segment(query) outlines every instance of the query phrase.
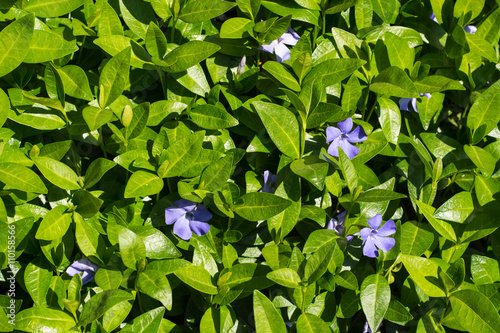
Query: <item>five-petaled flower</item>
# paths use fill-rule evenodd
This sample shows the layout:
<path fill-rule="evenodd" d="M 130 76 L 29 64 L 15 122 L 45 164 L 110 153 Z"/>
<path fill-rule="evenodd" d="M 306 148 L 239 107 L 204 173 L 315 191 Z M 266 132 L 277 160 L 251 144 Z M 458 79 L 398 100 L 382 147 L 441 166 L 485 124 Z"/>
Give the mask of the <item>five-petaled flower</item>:
<path fill-rule="evenodd" d="M 332 142 L 329 147 L 327 151 L 331 156 L 339 157 L 338 147 L 340 147 L 348 157 L 350 159 L 354 158 L 359 152 L 359 148 L 356 147 L 350 144 L 365 141 L 367 137 L 362 127 L 358 126 L 351 132 L 350 132 L 353 126 L 353 122 L 351 118 L 347 118 L 347 119 L 341 122 L 337 123 L 337 125 L 340 129 L 331 126 L 326 128 L 326 136 L 327 138 L 326 143 Z"/>
<path fill-rule="evenodd" d="M 171 225 L 175 222 L 173 229 L 173 233 L 184 240 L 189 240 L 192 236 L 192 232 L 199 236 L 207 234 L 211 226 L 205 222 L 211 219 L 212 215 L 203 205 L 185 199 L 181 199 L 174 202 L 175 207 L 170 207 L 165 210 L 165 220 L 167 225 Z"/>
<path fill-rule="evenodd" d="M 260 49 L 269 53 L 276 53 L 277 62 L 281 63 L 283 61 L 290 59 L 290 51 L 286 45 L 294 46 L 300 38 L 298 34 L 290 28 L 280 37 L 269 44 L 265 44 L 261 45 Z"/>
<path fill-rule="evenodd" d="M 270 193 L 272 194 L 275 192 L 276 188 L 275 189 L 276 181 L 276 175 L 271 173 L 269 170 L 265 170 L 267 171 L 264 171 L 264 185 L 260 192 Z"/>
<path fill-rule="evenodd" d="M 85 284 L 93 280 L 96 272 L 100 267 L 85 257 L 82 258 L 74 262 L 67 268 L 66 272 L 69 276 L 73 276 L 76 274 L 81 274 L 82 283 Z"/>
<path fill-rule="evenodd" d="M 363 253 L 365 256 L 374 258 L 379 256 L 378 248 L 385 252 L 389 251 L 395 244 L 395 239 L 390 237 L 385 237 L 396 233 L 396 226 L 393 220 L 388 220 L 381 228 L 382 216 L 378 214 L 368 220 L 368 225 L 371 227 L 366 227 L 360 230 L 360 235 L 363 240 Z"/>
<path fill-rule="evenodd" d="M 399 100 L 399 104 L 400 110 L 405 111 L 409 111 L 408 105 L 409 105 L 410 101 L 412 105 L 414 110 L 418 113 L 417 104 L 417 98 L 402 98 Z M 424 96 L 428 98 L 429 99 L 431 98 L 431 94 L 429 93 L 419 93 L 420 96 Z"/>
<path fill-rule="evenodd" d="M 344 236 L 345 226 L 345 222 L 347 211 L 342 211 L 344 212 L 337 214 L 337 219 L 333 218 L 328 221 L 327 224 L 326 228 L 332 230 L 334 230 L 338 235 L 343 237 Z M 346 237 L 347 241 L 351 241 L 353 239 L 353 235 L 348 235 L 344 237 Z"/>

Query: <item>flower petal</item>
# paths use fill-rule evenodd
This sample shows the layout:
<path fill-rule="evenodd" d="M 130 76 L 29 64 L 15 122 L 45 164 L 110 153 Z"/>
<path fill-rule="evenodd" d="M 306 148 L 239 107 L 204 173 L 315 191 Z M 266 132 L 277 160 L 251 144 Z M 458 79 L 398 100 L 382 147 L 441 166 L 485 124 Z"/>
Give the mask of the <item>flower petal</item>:
<path fill-rule="evenodd" d="M 411 103 L 413 107 L 414 111 L 418 113 L 417 103 L 417 99 L 416 98 L 412 98 L 411 101 Z"/>
<path fill-rule="evenodd" d="M 363 253 L 365 256 L 373 258 L 378 257 L 378 251 L 374 243 L 374 241 L 373 236 L 370 236 L 366 241 L 363 248 Z"/>
<path fill-rule="evenodd" d="M 365 141 L 367 138 L 367 136 L 364 130 L 361 126 L 357 126 L 351 133 L 347 134 L 347 141 L 354 143 Z"/>
<path fill-rule="evenodd" d="M 477 27 L 473 25 L 468 25 L 464 27 L 465 32 L 472 34 L 475 34 L 477 30 Z"/>
<path fill-rule="evenodd" d="M 207 221 L 211 219 L 212 218 L 212 214 L 202 205 L 204 204 L 199 204 L 195 211 L 193 213 L 193 220 L 198 221 Z"/>
<path fill-rule="evenodd" d="M 70 276 L 75 276 L 73 275 L 78 274 L 82 272 L 82 270 L 76 269 L 74 267 L 70 266 L 66 269 L 66 273 Z"/>
<path fill-rule="evenodd" d="M 350 160 L 354 158 L 359 152 L 359 148 L 356 147 L 351 144 L 345 139 L 341 139 L 339 142 L 339 145 Z"/>
<path fill-rule="evenodd" d="M 439 23 L 435 16 L 434 12 L 430 15 L 430 19 L 431 19 L 437 23 L 439 24 Z"/>
<path fill-rule="evenodd" d="M 347 211 L 344 211 L 342 212 L 337 215 L 337 220 L 338 218 L 339 223 L 343 224 L 345 223 L 345 219 L 346 217 Z"/>
<path fill-rule="evenodd" d="M 187 212 L 190 212 L 195 209 L 196 205 L 196 203 L 192 201 L 184 199 L 180 199 L 174 202 L 175 207 L 176 206 L 180 208 L 181 208 Z"/>
<path fill-rule="evenodd" d="M 87 270 L 91 271 L 95 271 L 100 268 L 99 266 L 91 261 L 86 257 L 82 257 L 81 259 L 77 260 L 70 265 L 70 267 L 78 271 L 83 271 Z"/>
<path fill-rule="evenodd" d="M 81 274 L 82 284 L 85 284 L 89 282 L 94 279 L 95 275 L 95 273 L 90 271 L 84 271 L 82 275 Z"/>
<path fill-rule="evenodd" d="M 179 219 L 180 217 L 185 215 L 186 213 L 186 211 L 184 209 L 175 207 L 172 207 L 165 209 L 165 221 L 167 225 L 170 225 Z"/>
<path fill-rule="evenodd" d="M 393 220 L 388 220 L 379 230 L 378 228 L 377 234 L 381 236 L 388 236 L 394 234 L 396 231 L 396 226 Z"/>
<path fill-rule="evenodd" d="M 209 232 L 210 228 L 210 226 L 208 223 L 195 221 L 196 220 L 191 220 L 190 223 L 190 227 L 193 232 L 197 235 L 200 236 L 204 235 Z"/>
<path fill-rule="evenodd" d="M 386 252 L 390 250 L 395 244 L 395 239 L 391 237 L 382 237 L 378 235 L 375 235 L 373 238 L 374 244 L 380 249 L 384 252 Z"/>
<path fill-rule="evenodd" d="M 291 34 L 297 41 L 298 39 L 299 41 L 300 37 L 290 26 L 287 30 L 287 32 Z"/>
<path fill-rule="evenodd" d="M 338 152 L 338 148 L 341 140 L 343 140 L 339 137 L 335 139 L 334 139 L 332 143 L 330 145 L 327 151 L 331 156 L 337 157 L 339 156 Z"/>
<path fill-rule="evenodd" d="M 332 218 L 332 219 L 329 220 L 326 225 L 326 229 L 333 230 L 334 230 L 334 229 L 337 224 L 337 220 L 336 220 Z"/>
<path fill-rule="evenodd" d="M 184 240 L 189 240 L 192 236 L 192 232 L 190 226 L 190 221 L 183 216 L 182 217 L 178 219 L 174 225 L 173 229 L 173 233 L 179 237 Z"/>
<path fill-rule="evenodd" d="M 269 44 L 263 44 L 258 48 L 266 52 L 273 54 L 274 52 L 275 46 L 276 48 L 277 42 L 275 41 L 273 41 Z"/>
<path fill-rule="evenodd" d="M 420 96 L 424 96 L 428 98 L 429 100 L 432 96 L 432 94 L 428 93 L 419 93 Z"/>
<path fill-rule="evenodd" d="M 399 106 L 401 111 L 409 111 L 408 106 L 409 103 L 411 99 L 409 98 L 401 98 L 399 101 Z"/>
<path fill-rule="evenodd" d="M 275 53 L 277 58 L 277 62 L 281 63 L 283 61 L 290 59 L 290 51 L 284 43 L 278 43 L 275 48 Z"/>
<path fill-rule="evenodd" d="M 293 34 L 285 32 L 281 37 L 279 42 L 292 46 L 296 45 L 297 42 L 299 38 L 296 38 Z M 296 36 L 296 33 L 295 34 Z"/>
<path fill-rule="evenodd" d="M 336 124 L 344 134 L 346 134 L 350 132 L 352 130 L 353 124 L 352 118 L 348 118 L 343 121 Z"/>
<path fill-rule="evenodd" d="M 363 240 L 363 243 L 366 242 L 371 233 L 372 229 L 368 227 L 364 227 L 366 228 L 361 229 L 359 233 Z"/>
<path fill-rule="evenodd" d="M 326 134 L 327 140 L 326 138 L 326 143 L 328 143 L 339 137 L 342 133 L 338 128 L 331 126 L 326 128 Z"/>
<path fill-rule="evenodd" d="M 381 224 L 382 220 L 382 218 L 381 214 L 376 214 L 374 217 L 370 218 L 367 222 L 372 229 L 375 230 L 379 228 Z"/>

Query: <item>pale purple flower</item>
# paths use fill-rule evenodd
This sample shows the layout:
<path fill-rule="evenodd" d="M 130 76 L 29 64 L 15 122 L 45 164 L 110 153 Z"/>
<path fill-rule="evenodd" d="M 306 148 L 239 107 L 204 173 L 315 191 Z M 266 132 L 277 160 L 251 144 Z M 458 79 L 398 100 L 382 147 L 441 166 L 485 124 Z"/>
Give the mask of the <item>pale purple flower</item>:
<path fill-rule="evenodd" d="M 181 199 L 173 203 L 177 207 L 170 207 L 165 210 L 165 216 L 166 224 L 170 225 L 175 222 L 173 229 L 173 233 L 184 240 L 189 240 L 192 236 L 192 232 L 199 236 L 206 234 L 210 230 L 210 225 L 204 222 L 211 219 L 212 215 L 203 205 L 185 199 Z"/>
<path fill-rule="evenodd" d="M 275 192 L 276 188 L 275 189 L 276 181 L 276 175 L 271 173 L 269 170 L 265 170 L 267 171 L 264 171 L 264 185 L 260 192 L 270 193 L 272 194 Z"/>
<path fill-rule="evenodd" d="M 473 25 L 468 25 L 464 27 L 465 32 L 472 34 L 475 34 L 477 30 L 477 27 Z"/>
<path fill-rule="evenodd" d="M 239 77 L 243 74 L 245 70 L 246 60 L 246 55 L 244 55 L 241 60 L 239 66 L 238 65 L 237 76 Z"/>
<path fill-rule="evenodd" d="M 283 61 L 290 59 L 290 51 L 286 45 L 294 46 L 300 38 L 298 34 L 290 28 L 286 31 L 282 36 L 268 44 L 263 44 L 259 49 L 272 54 L 274 53 L 276 54 L 277 62 L 281 63 Z"/>
<path fill-rule="evenodd" d="M 350 159 L 354 158 L 359 152 L 359 148 L 356 147 L 350 144 L 365 141 L 367 137 L 362 127 L 358 126 L 351 132 L 353 126 L 353 122 L 351 118 L 347 118 L 347 119 L 341 122 L 337 123 L 337 125 L 340 129 L 331 126 L 326 128 L 326 134 L 327 138 L 326 143 L 332 142 L 327 151 L 331 155 L 337 157 L 339 156 L 338 148 L 340 147 L 348 157 Z"/>
<path fill-rule="evenodd" d="M 405 111 L 409 111 L 408 105 L 409 105 L 411 101 L 413 108 L 418 114 L 417 103 L 417 98 L 402 98 L 399 100 L 399 104 L 400 110 Z M 428 98 L 429 99 L 431 98 L 431 94 L 429 93 L 419 93 L 420 96 L 424 96 Z"/>
<path fill-rule="evenodd" d="M 361 229 L 360 234 L 363 240 L 363 255 L 374 258 L 379 256 L 378 249 L 380 249 L 384 252 L 389 251 L 395 244 L 395 239 L 390 237 L 385 237 L 396 233 L 396 226 L 393 220 L 388 220 L 381 228 L 382 216 L 378 214 L 368 220 L 368 225 L 371 226 Z"/>
<path fill-rule="evenodd" d="M 372 332 L 367 321 L 366 321 L 364 326 L 363 333 L 372 333 Z"/>
<path fill-rule="evenodd" d="M 434 12 L 430 15 L 430 19 L 431 19 L 437 23 L 439 24 L 439 23 L 435 16 Z"/>
<path fill-rule="evenodd" d="M 82 258 L 74 262 L 67 268 L 66 272 L 68 275 L 73 277 L 76 274 L 81 274 L 82 283 L 85 284 L 93 280 L 96 272 L 100 267 L 85 257 Z"/>
<path fill-rule="evenodd" d="M 345 222 L 347 211 L 342 211 L 344 212 L 337 214 L 337 219 L 333 218 L 328 221 L 327 224 L 326 228 L 332 230 L 334 230 L 338 235 L 343 237 L 344 236 L 345 226 Z M 354 236 L 352 235 L 347 235 L 346 237 L 347 241 L 351 241 L 352 240 Z"/>

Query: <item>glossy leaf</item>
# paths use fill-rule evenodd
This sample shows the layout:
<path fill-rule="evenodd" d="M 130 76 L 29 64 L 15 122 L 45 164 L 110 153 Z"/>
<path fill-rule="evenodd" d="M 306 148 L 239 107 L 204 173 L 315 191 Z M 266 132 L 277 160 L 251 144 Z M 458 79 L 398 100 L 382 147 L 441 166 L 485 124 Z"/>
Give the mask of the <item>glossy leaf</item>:
<path fill-rule="evenodd" d="M 282 317 L 276 309 L 272 303 L 267 297 L 257 290 L 253 291 L 253 309 L 255 318 L 260 318 L 256 322 L 256 333 L 286 333 L 286 327 Z"/>
<path fill-rule="evenodd" d="M 234 212 L 245 219 L 252 221 L 266 220 L 278 214 L 291 205 L 291 201 L 269 193 L 259 192 L 254 192 L 252 193 L 248 193 L 242 196 L 234 205 Z"/>
<path fill-rule="evenodd" d="M 29 52 L 29 46 L 33 36 L 35 15 L 26 15 L 10 24 L 0 32 L 0 41 L 3 50 L 2 55 L 0 58 L 0 77 L 4 76 L 9 73 L 21 64 Z"/>
<path fill-rule="evenodd" d="M 159 271 L 155 270 L 146 270 L 139 273 L 137 280 L 137 285 L 140 291 L 148 295 L 153 298 L 158 300 L 164 305 L 167 310 L 172 310 L 172 291 L 169 283 L 167 279 L 164 274 Z"/>
<path fill-rule="evenodd" d="M 0 163 L 0 181 L 4 183 L 12 188 L 27 192 L 46 193 L 48 191 L 45 185 L 40 178 L 35 172 L 28 168 L 24 166 L 13 163 Z"/>
<path fill-rule="evenodd" d="M 378 274 L 373 274 L 364 279 L 361 285 L 360 294 L 360 298 L 363 311 L 366 315 L 367 321 L 372 331 L 376 331 L 382 321 L 389 306 L 391 295 L 389 284 L 383 276 Z"/>

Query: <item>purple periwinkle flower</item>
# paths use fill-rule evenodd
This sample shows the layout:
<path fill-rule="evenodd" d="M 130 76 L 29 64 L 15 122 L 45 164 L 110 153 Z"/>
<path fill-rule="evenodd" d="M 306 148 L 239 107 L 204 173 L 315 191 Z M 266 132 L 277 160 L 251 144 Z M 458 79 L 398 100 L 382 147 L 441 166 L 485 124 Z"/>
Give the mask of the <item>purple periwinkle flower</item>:
<path fill-rule="evenodd" d="M 76 274 L 81 274 L 82 283 L 85 284 L 93 280 L 96 272 L 100 267 L 85 257 L 82 258 L 74 262 L 67 268 L 66 272 L 68 275 L 73 277 Z"/>
<path fill-rule="evenodd" d="M 350 144 L 365 141 L 367 137 L 362 127 L 358 126 L 351 132 L 350 132 L 353 126 L 353 122 L 351 118 L 347 118 L 347 119 L 341 122 L 337 123 L 337 125 L 340 129 L 331 126 L 326 128 L 326 134 L 327 138 L 326 143 L 332 142 L 329 147 L 327 151 L 331 156 L 339 157 L 338 147 L 340 147 L 348 157 L 350 159 L 354 158 L 359 152 L 359 148 L 356 147 Z"/>
<path fill-rule="evenodd" d="M 272 194 L 274 193 L 276 189 L 275 184 L 276 186 L 276 175 L 271 173 L 269 170 L 265 170 L 267 171 L 264 171 L 264 185 L 260 192 L 270 193 Z"/>
<path fill-rule="evenodd" d="M 430 15 L 430 19 L 431 19 L 437 23 L 439 24 L 439 23 L 435 16 L 434 12 Z"/>
<path fill-rule="evenodd" d="M 363 333 L 372 333 L 372 332 L 367 321 L 366 321 L 364 326 Z"/>
<path fill-rule="evenodd" d="M 204 222 L 211 219 L 212 215 L 203 205 L 185 199 L 181 199 L 174 202 L 175 207 L 170 207 L 165 210 L 165 216 L 166 224 L 170 225 L 175 222 L 173 229 L 173 233 L 184 240 L 189 240 L 192 236 L 193 231 L 196 235 L 201 236 L 209 232 L 210 226 L 209 224 Z"/>
<path fill-rule="evenodd" d="M 371 226 L 361 229 L 360 234 L 363 240 L 363 253 L 365 256 L 373 258 L 378 257 L 378 248 L 385 252 L 389 251 L 395 244 L 395 239 L 390 237 L 385 237 L 396 233 L 396 227 L 394 221 L 388 220 L 381 228 L 382 216 L 378 214 L 368 220 L 368 225 Z"/>
<path fill-rule="evenodd" d="M 246 60 L 246 55 L 244 55 L 241 60 L 239 66 L 238 65 L 237 76 L 239 77 L 243 74 L 245 70 Z"/>
<path fill-rule="evenodd" d="M 342 211 L 344 212 L 337 214 L 337 219 L 333 218 L 328 221 L 326 227 L 327 229 L 334 230 L 338 235 L 343 237 L 344 236 L 345 226 L 345 222 L 347 211 Z M 346 237 L 347 241 L 351 241 L 352 240 L 354 236 L 352 235 L 347 235 Z"/>
<path fill-rule="evenodd" d="M 477 30 L 477 27 L 473 25 L 468 25 L 464 27 L 465 32 L 472 34 L 475 34 Z"/>
<path fill-rule="evenodd" d="M 410 101 L 412 105 L 414 110 L 418 113 L 417 104 L 417 98 L 402 98 L 399 100 L 399 104 L 400 110 L 405 111 L 409 111 L 408 105 L 409 105 Z M 431 94 L 429 93 L 419 93 L 420 96 L 424 96 L 428 98 L 429 99 L 431 98 Z"/>
<path fill-rule="evenodd" d="M 290 28 L 286 31 L 282 36 L 268 44 L 263 44 L 259 49 L 272 54 L 274 53 L 276 54 L 277 62 L 281 63 L 283 61 L 290 59 L 290 51 L 286 45 L 294 46 L 300 38 L 298 34 Z"/>

